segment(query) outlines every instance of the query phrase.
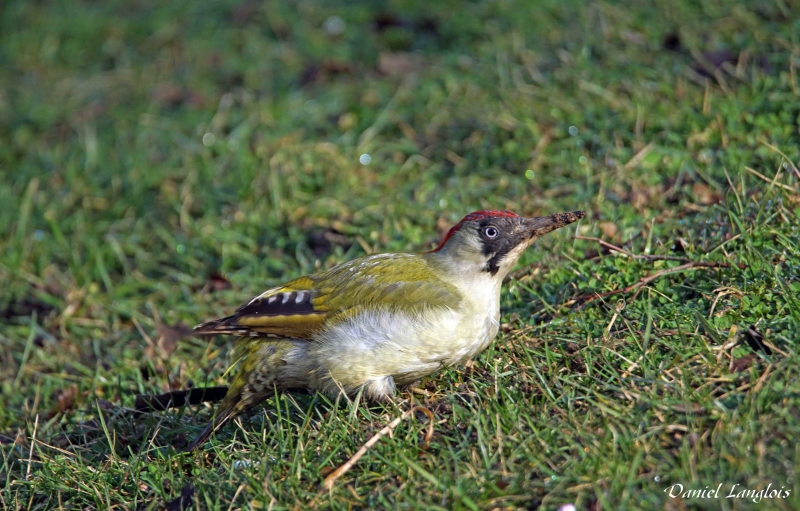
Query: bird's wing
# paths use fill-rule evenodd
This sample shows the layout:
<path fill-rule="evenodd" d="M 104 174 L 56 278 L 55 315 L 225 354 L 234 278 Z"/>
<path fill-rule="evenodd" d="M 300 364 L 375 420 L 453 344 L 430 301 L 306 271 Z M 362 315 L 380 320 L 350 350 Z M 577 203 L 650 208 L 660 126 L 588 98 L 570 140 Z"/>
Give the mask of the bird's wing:
<path fill-rule="evenodd" d="M 325 321 L 326 311 L 313 307 L 313 300 L 318 294 L 310 277 L 301 277 L 278 287 L 268 290 L 237 309 L 233 315 L 209 321 L 196 326 L 193 331 L 198 334 L 220 334 L 261 337 L 278 337 L 309 338 Z"/>
<path fill-rule="evenodd" d="M 316 288 L 321 292 L 315 303 L 329 312 L 330 317 L 353 308 L 373 307 L 377 309 L 401 310 L 411 312 L 432 308 L 455 308 L 461 299 L 461 295 L 453 285 L 440 279 L 431 268 L 426 260 L 416 255 L 396 253 L 367 256 L 342 264 L 316 277 Z"/>
<path fill-rule="evenodd" d="M 238 309 L 233 315 L 201 324 L 195 327 L 195 333 L 310 339 L 331 318 L 344 314 L 351 314 L 366 308 L 400 310 L 411 312 L 434 308 L 456 308 L 462 296 L 454 286 L 438 278 L 424 259 L 407 254 L 379 254 L 349 261 L 322 273 L 296 279 L 281 286 L 266 291 Z"/>

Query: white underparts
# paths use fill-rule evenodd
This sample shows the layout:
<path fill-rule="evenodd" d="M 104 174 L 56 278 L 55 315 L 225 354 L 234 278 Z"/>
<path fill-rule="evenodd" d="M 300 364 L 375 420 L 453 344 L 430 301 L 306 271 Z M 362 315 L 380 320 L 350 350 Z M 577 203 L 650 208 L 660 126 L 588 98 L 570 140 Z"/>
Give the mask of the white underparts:
<path fill-rule="evenodd" d="M 473 290 L 472 295 L 465 298 L 458 310 L 439 308 L 408 313 L 386 310 L 379 310 L 358 314 L 325 329 L 315 336 L 315 341 L 297 355 L 298 362 L 305 366 L 311 376 L 308 385 L 333 395 L 343 391 L 353 394 L 363 387 L 367 398 L 374 400 L 383 400 L 392 396 L 396 385 L 408 384 L 433 373 L 442 367 L 461 363 L 473 357 L 485 349 L 495 336 L 499 327 L 499 288 L 486 273 L 486 281 Z"/>

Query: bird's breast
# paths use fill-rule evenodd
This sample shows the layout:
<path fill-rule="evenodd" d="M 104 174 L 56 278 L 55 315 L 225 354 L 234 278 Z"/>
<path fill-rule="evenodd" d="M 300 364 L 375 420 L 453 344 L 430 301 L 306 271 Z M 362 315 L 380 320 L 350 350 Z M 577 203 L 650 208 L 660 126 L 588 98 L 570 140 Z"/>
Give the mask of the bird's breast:
<path fill-rule="evenodd" d="M 452 365 L 466 361 L 486 349 L 496 335 L 499 329 L 499 298 L 492 288 L 471 296 L 462 308 L 460 321 L 451 343 L 451 349 L 445 362 L 446 365 Z"/>
<path fill-rule="evenodd" d="M 309 354 L 317 361 L 316 365 L 347 390 L 381 377 L 392 376 L 398 385 L 412 382 L 443 367 L 466 361 L 485 349 L 497 333 L 499 325 L 497 308 L 468 306 L 456 309 L 444 308 L 427 309 L 413 313 L 385 310 L 375 310 L 358 314 L 326 327 L 318 336 Z"/>

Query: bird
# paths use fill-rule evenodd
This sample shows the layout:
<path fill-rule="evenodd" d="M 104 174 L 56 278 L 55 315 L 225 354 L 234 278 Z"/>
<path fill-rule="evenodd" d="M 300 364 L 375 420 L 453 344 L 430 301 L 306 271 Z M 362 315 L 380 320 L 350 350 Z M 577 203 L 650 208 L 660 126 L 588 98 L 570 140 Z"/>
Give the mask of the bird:
<path fill-rule="evenodd" d="M 239 336 L 233 356 L 239 368 L 213 419 L 185 450 L 192 451 L 204 443 L 227 422 L 280 391 L 299 389 L 318 391 L 333 397 L 341 394 L 354 395 L 360 392 L 371 402 L 391 402 L 398 387 L 406 386 L 443 368 L 467 361 L 486 349 L 499 330 L 501 287 L 504 279 L 525 250 L 542 235 L 582 219 L 586 212 L 578 211 L 528 218 L 509 211 L 483 210 L 470 213 L 447 232 L 438 247 L 424 253 L 383 253 L 364 256 L 340 264 L 328 270 L 295 279 L 261 293 L 229 315 L 194 326 L 194 334 Z"/>

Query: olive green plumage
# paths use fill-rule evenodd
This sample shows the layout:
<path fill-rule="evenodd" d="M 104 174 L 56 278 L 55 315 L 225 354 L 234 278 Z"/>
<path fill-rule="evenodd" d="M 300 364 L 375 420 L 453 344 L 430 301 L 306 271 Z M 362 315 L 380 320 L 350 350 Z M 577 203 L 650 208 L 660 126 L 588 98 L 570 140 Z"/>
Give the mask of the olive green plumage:
<path fill-rule="evenodd" d="M 353 394 L 361 389 L 369 400 L 392 400 L 396 385 L 406 385 L 445 366 L 460 363 L 483 351 L 496 334 L 499 326 L 499 297 L 502 280 L 522 253 L 539 236 L 583 217 L 582 211 L 526 220 L 512 213 L 480 211 L 467 216 L 449 232 L 437 250 L 422 254 L 378 254 L 352 260 L 320 273 L 298 278 L 265 292 L 238 309 L 233 315 L 203 323 L 194 328 L 197 334 L 242 335 L 237 345 L 238 372 L 213 421 L 203 430 L 187 449 L 194 450 L 231 418 L 261 402 L 276 391 L 303 387 L 331 394 Z"/>
<path fill-rule="evenodd" d="M 238 371 L 215 419 L 190 445 L 191 450 L 202 444 L 229 419 L 269 397 L 274 391 L 286 388 L 286 383 L 276 380 L 281 368 L 286 364 L 284 357 L 298 340 L 314 341 L 314 334 L 320 331 L 327 321 L 338 322 L 345 318 L 352 318 L 365 311 L 379 309 L 417 313 L 424 309 L 457 307 L 461 299 L 460 292 L 451 284 L 437 277 L 433 269 L 436 265 L 435 258 L 421 258 L 403 254 L 381 254 L 356 259 L 339 265 L 325 272 L 301 277 L 264 293 L 238 310 L 236 314 L 199 325 L 195 331 L 202 333 L 233 333 L 245 336 L 237 344 Z M 260 336 L 287 337 L 291 340 Z M 290 297 L 284 304 L 283 296 Z"/>
<path fill-rule="evenodd" d="M 429 308 L 443 307 L 456 308 L 462 298 L 455 286 L 437 276 L 438 261 L 431 256 L 398 253 L 367 256 L 343 263 L 325 272 L 298 278 L 263 293 L 228 317 L 201 324 L 194 329 L 198 333 L 232 333 L 251 336 L 264 335 L 310 339 L 329 320 L 355 315 L 366 309 L 382 308 L 413 313 Z"/>

